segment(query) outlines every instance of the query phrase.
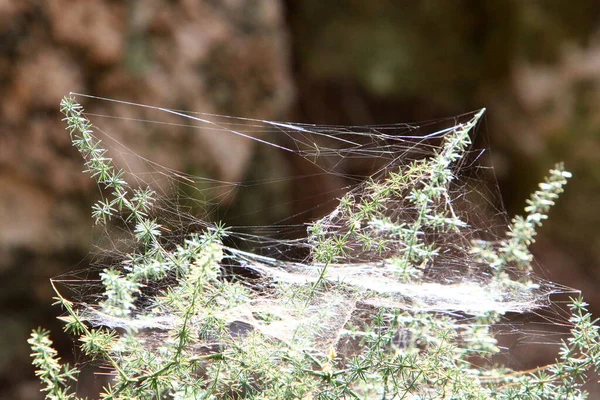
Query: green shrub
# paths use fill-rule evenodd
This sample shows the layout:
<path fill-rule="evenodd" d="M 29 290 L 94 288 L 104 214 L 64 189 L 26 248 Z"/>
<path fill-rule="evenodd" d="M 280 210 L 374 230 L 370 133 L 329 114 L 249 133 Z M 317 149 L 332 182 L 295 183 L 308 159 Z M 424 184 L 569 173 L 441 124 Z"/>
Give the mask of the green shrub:
<path fill-rule="evenodd" d="M 125 173 L 114 165 L 75 98 L 67 97 L 60 103 L 73 143 L 85 160 L 86 170 L 109 194 L 93 206 L 92 216 L 100 226 L 118 217 L 131 226 L 135 249 L 118 264 L 106 267 L 100 274 L 102 291 L 96 304 L 72 303 L 55 288 L 57 302 L 66 310 L 65 331 L 77 337 L 84 355 L 109 365 L 113 377 L 99 398 L 108 399 L 429 399 L 583 399 L 587 371 L 599 369 L 600 355 L 597 328 L 581 298 L 573 298 L 570 307 L 570 336 L 562 343 L 556 363 L 528 371 L 513 371 L 493 363 L 492 357 L 500 352 L 493 331 L 508 313 L 526 314 L 546 305 L 553 287 L 533 277 L 530 244 L 570 175 L 559 163 L 527 202 L 526 215 L 512 218 L 505 237 L 489 241 L 489 234 L 470 223 L 469 210 L 456 206 L 466 189 L 457 176 L 471 143 L 470 133 L 485 110 L 447 130 L 428 156 L 389 166 L 345 194 L 334 211 L 309 226 L 307 239 L 296 242 L 311 252 L 303 261 L 285 261 L 223 245 L 223 239 L 232 233 L 221 225 L 211 225 L 174 243 L 161 237 L 167 231 L 154 211 L 157 194 L 149 187 L 134 188 L 124 179 Z M 77 379 L 78 369 L 61 365 L 46 330 L 35 330 L 30 339 L 33 361 L 48 399 L 76 399 L 69 386 Z M 245 267 L 260 277 L 251 281 L 225 276 L 223 265 Z"/>

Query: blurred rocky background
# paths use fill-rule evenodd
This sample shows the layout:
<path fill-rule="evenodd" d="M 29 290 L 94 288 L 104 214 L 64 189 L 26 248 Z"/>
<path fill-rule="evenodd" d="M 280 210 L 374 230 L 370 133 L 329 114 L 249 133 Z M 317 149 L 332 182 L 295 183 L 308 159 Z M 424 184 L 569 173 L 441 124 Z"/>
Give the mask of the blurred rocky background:
<path fill-rule="evenodd" d="M 366 124 L 418 121 L 453 116 L 485 106 L 489 109 L 481 133 L 490 149 L 480 161 L 494 167 L 508 213 L 518 213 L 538 181 L 556 161 L 564 160 L 574 176 L 534 249 L 544 278 L 583 290 L 596 315 L 600 315 L 600 194 L 600 3 L 590 0 L 506 1 L 370 1 L 268 0 L 140 1 L 0 0 L 0 292 L 0 399 L 40 399 L 26 341 L 31 329 L 41 325 L 54 330 L 53 338 L 67 361 L 73 355 L 71 339 L 61 333 L 48 279 L 84 266 L 94 239 L 89 211 L 98 189 L 84 173 L 79 156 L 71 146 L 57 107 L 62 97 L 71 91 L 173 108 L 257 118 L 319 123 Z M 125 132 L 115 132 L 118 139 L 153 161 L 190 173 L 231 181 L 266 177 L 273 169 L 284 168 L 295 174 L 310 174 L 306 167 L 282 157 L 266 159 L 256 143 L 238 137 L 191 134 L 183 128 L 163 129 L 134 124 Z M 323 193 L 337 193 L 343 183 L 335 178 L 315 178 L 289 190 L 288 197 L 306 199 L 285 212 L 291 215 L 325 200 Z M 232 208 L 280 210 L 271 196 L 260 192 L 245 198 L 227 198 Z M 527 355 L 523 368 L 551 362 L 554 356 L 527 345 L 519 350 Z M 107 103 L 96 112 L 112 115 L 122 112 Z"/>

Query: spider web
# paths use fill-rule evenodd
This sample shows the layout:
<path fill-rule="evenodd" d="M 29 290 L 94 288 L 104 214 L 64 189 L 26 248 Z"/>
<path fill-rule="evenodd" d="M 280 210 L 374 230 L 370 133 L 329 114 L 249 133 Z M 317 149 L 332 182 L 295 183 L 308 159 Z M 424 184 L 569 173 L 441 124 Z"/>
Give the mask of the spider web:
<path fill-rule="evenodd" d="M 472 141 L 478 132 L 479 111 L 452 118 L 419 123 L 360 126 L 319 125 L 271 121 L 176 110 L 77 94 L 83 100 L 96 134 L 110 151 L 115 163 L 127 171 L 126 180 L 135 187 L 150 187 L 161 195 L 150 213 L 163 227 L 161 234 L 162 246 L 175 251 L 191 234 L 214 230 L 216 216 L 224 215 L 226 220 L 243 221 L 249 215 L 235 215 L 231 208 L 232 199 L 262 191 L 273 192 L 273 188 L 291 188 L 304 180 L 328 177 L 342 183 L 326 202 L 316 208 L 322 215 L 299 223 L 289 223 L 315 213 L 315 208 L 297 212 L 269 225 L 230 225 L 223 248 L 222 279 L 238 283 L 246 289 L 247 299 L 240 305 L 222 312 L 231 335 L 242 337 L 252 330 L 293 347 L 323 352 L 332 347 L 349 352 L 358 329 L 382 310 L 395 310 L 400 313 L 431 313 L 450 316 L 467 324 L 474 318 L 491 313 L 535 313 L 550 306 L 550 295 L 568 290 L 516 270 L 509 271 L 515 280 L 526 278 L 532 282 L 526 289 L 510 290 L 493 282 L 493 271 L 475 260 L 470 251 L 474 240 L 495 241 L 504 234 L 508 221 L 495 185 L 488 185 L 494 172 L 478 163 L 484 151 L 469 148 L 451 167 L 453 178 L 444 201 L 454 217 L 461 222 L 460 229 L 449 232 L 428 234 L 428 241 L 436 250 L 435 259 L 425 265 L 418 279 L 398 280 L 395 258 L 404 251 L 402 242 L 393 240 L 393 222 L 409 226 L 416 221 L 414 206 L 402 195 L 390 195 L 381 206 L 381 217 L 369 221 L 352 219 L 365 198 L 371 198 L 378 186 L 416 161 L 426 159 L 441 151 L 445 137 L 474 121 L 470 133 Z M 252 141 L 255 149 L 264 148 L 267 154 L 282 154 L 312 167 L 310 175 L 275 171 L 275 177 L 232 182 L 175 169 L 148 158 L 128 144 L 140 140 L 134 135 L 152 135 L 177 140 L 174 131 L 186 138 L 202 135 L 229 137 Z M 133 229 L 124 217 L 104 227 L 103 242 L 92 256 L 91 267 L 68 279 L 56 279 L 70 288 L 79 300 L 86 319 L 91 325 L 139 331 L 148 343 L 160 343 L 179 322 L 174 316 L 152 313 L 152 299 L 174 284 L 174 277 L 147 283 L 136 301 L 136 310 L 128 317 L 116 317 L 103 312 L 97 305 L 102 298 L 102 286 L 94 274 L 107 267 L 126 269 L 130 254 L 136 251 Z M 356 243 L 349 243 L 340 255 L 329 263 L 320 262 L 315 255 L 317 244 L 311 230 L 318 223 L 324 238 L 344 237 L 352 229 L 388 244 L 384 248 L 375 250 Z M 281 198 L 293 205 L 302 200 Z M 209 339 L 197 345 L 210 348 Z M 201 154 L 202 149 L 187 149 Z"/>

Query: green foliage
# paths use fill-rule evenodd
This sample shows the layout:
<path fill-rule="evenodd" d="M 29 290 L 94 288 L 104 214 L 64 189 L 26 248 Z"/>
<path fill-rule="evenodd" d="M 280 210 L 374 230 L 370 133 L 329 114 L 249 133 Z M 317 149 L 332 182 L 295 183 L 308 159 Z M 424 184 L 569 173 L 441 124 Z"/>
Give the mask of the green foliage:
<path fill-rule="evenodd" d="M 532 194 L 531 198 L 527 200 L 528 206 L 524 209 L 528 213 L 526 217 L 516 216 L 511 222 L 506 239 L 502 240 L 494 250 L 489 243 L 483 242 L 476 243 L 471 252 L 478 255 L 480 260 L 489 264 L 495 269 L 498 276 L 504 274 L 507 264 L 514 263 L 522 270 L 531 271 L 531 264 L 533 257 L 529 250 L 529 246 L 535 242 L 536 228 L 542 225 L 542 221 L 547 219 L 547 213 L 558 197 L 571 174 L 564 170 L 564 165 L 561 163 L 556 165 L 554 169 L 550 170 L 550 177 L 545 179 L 545 182 L 539 184 L 540 189 Z"/>
<path fill-rule="evenodd" d="M 369 181 L 365 195 L 358 199 L 351 193 L 341 200 L 341 204 L 336 215 L 337 221 L 343 220 L 345 225 L 341 230 L 339 223 L 327 223 L 328 216 L 312 225 L 310 229 L 311 238 L 315 246 L 314 257 L 317 262 L 327 263 L 343 259 L 347 254 L 348 243 L 359 243 L 364 251 L 379 254 L 388 252 L 392 243 L 404 243 L 393 261 L 397 268 L 399 278 L 406 281 L 421 277 L 423 269 L 435 258 L 439 249 L 422 239 L 426 230 L 440 232 L 455 231 L 467 225 L 455 215 L 451 202 L 448 188 L 454 177 L 451 165 L 463 157 L 465 151 L 471 143 L 469 133 L 484 112 L 482 110 L 467 123 L 454 130 L 445 136 L 442 146 L 434 153 L 433 157 L 414 161 L 403 170 L 391 172 L 388 178 L 380 182 Z M 403 221 L 392 220 L 387 216 L 389 204 L 395 198 L 403 198 L 407 200 L 406 208 L 414 211 L 409 225 L 406 216 Z"/>
<path fill-rule="evenodd" d="M 584 398 L 582 387 L 588 371 L 600 369 L 600 343 L 597 326 L 581 298 L 571 299 L 571 336 L 563 343 L 556 363 L 530 371 L 512 371 L 485 361 L 500 352 L 491 330 L 503 317 L 495 310 L 485 310 L 469 318 L 422 309 L 392 306 L 393 297 L 330 278 L 331 271 L 356 270 L 351 258 L 366 255 L 391 267 L 385 278 L 419 289 L 450 246 L 468 263 L 490 273 L 481 288 L 509 297 L 538 290 L 530 276 L 532 258 L 528 248 L 569 176 L 560 163 L 527 202 L 526 217 L 514 217 L 505 238 L 492 242 L 479 240 L 467 244 L 469 251 L 456 251 L 456 244 L 430 239 L 461 234 L 469 226 L 454 208 L 450 187 L 456 179 L 456 167 L 470 144 L 469 132 L 477 123 L 483 111 L 448 133 L 435 153 L 366 183 L 361 193 L 351 192 L 342 198 L 335 212 L 310 226 L 308 241 L 313 248 L 311 263 L 302 268 L 318 272 L 312 281 L 297 282 L 273 279 L 259 289 L 225 277 L 222 266 L 237 250 L 224 247 L 222 239 L 229 233 L 221 224 L 190 235 L 175 246 L 167 246 L 160 235 L 164 229 L 150 214 L 157 194 L 149 188 L 131 188 L 124 179 L 125 173 L 114 166 L 75 99 L 66 96 L 61 105 L 73 143 L 85 159 L 86 171 L 111 194 L 94 205 L 91 213 L 97 224 L 105 224 L 118 216 L 131 225 L 137 248 L 118 266 L 107 267 L 101 274 L 102 297 L 96 305 L 77 306 L 56 291 L 56 301 L 67 311 L 65 331 L 77 336 L 84 355 L 110 365 L 114 376 L 99 398 L 105 399 L 423 399 L 513 399 Z M 61 366 L 46 331 L 36 330 L 30 340 L 34 365 L 48 399 L 74 399 L 68 383 L 77 379 L 77 369 Z M 370 305 L 375 312 L 340 318 L 348 299 Z M 253 311 L 254 325 L 239 318 L 248 310 Z M 151 282 L 168 282 L 157 291 L 148 291 Z M 403 210 L 390 210 L 388 206 L 402 200 Z M 276 335 L 277 329 L 291 329 L 292 336 Z M 292 272 L 293 265 L 282 265 L 281 274 Z M 160 333 L 147 332 L 147 327 L 160 327 Z M 460 297 L 456 297 L 456 310 L 461 310 Z M 333 335 L 334 339 L 327 342 L 319 339 Z"/>
<path fill-rule="evenodd" d="M 60 359 L 52 346 L 52 342 L 49 337 L 50 332 L 42 329 L 38 329 L 33 331 L 28 342 L 32 348 L 33 365 L 38 368 L 35 373 L 40 379 L 43 385 L 42 391 L 46 392 L 46 398 L 60 400 L 65 400 L 75 398 L 69 389 L 69 381 L 77 380 L 78 370 L 67 365 L 63 366 L 60 365 Z"/>

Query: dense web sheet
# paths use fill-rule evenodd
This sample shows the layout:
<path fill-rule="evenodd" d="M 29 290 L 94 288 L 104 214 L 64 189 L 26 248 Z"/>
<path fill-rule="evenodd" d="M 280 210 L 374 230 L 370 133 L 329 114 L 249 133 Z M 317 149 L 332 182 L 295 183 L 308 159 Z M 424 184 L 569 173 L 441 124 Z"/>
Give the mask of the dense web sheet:
<path fill-rule="evenodd" d="M 139 188 L 151 187 L 158 195 L 149 213 L 160 225 L 160 246 L 175 259 L 189 241 L 200 240 L 198 235 L 218 230 L 217 221 L 211 219 L 233 195 L 243 198 L 245 192 L 276 184 L 292 185 L 308 176 L 285 175 L 268 180 L 231 182 L 172 169 L 144 157 L 118 140 L 133 126 L 151 131 L 181 130 L 189 135 L 233 135 L 315 165 L 315 176 L 336 176 L 344 182 L 343 195 L 330 203 L 321 217 L 301 224 L 278 223 L 267 226 L 230 226 L 223 245 L 214 251 L 219 254 L 220 278 L 233 283 L 227 295 L 241 299 L 194 318 L 193 327 L 199 331 L 197 347 L 209 350 L 219 336 L 201 334 L 207 318 L 219 318 L 233 339 L 256 331 L 287 346 L 323 352 L 332 347 L 349 353 L 357 338 L 370 332 L 367 322 L 383 310 L 397 316 L 424 312 L 449 315 L 461 324 L 489 314 L 529 313 L 549 305 L 549 295 L 566 290 L 533 277 L 529 271 L 506 265 L 506 280 L 494 279 L 496 271 L 473 250 L 473 243 L 484 241 L 492 245 L 501 239 L 508 223 L 495 187 L 489 188 L 490 171 L 477 163 L 484 152 L 470 148 L 484 110 L 448 119 L 416 124 L 398 124 L 363 126 L 330 126 L 270 121 L 180 111 L 82 95 L 76 95 L 89 112 L 84 115 L 93 123 L 95 133 L 109 149 L 111 159 L 128 173 L 123 178 Z M 169 270 L 161 279 L 144 281 L 132 302 L 129 315 L 112 314 L 101 306 L 103 285 L 91 272 L 86 280 L 61 280 L 79 295 L 81 313 L 90 324 L 137 332 L 149 346 L 158 345 L 182 320 L 156 304 L 155 296 L 164 296 L 177 281 L 177 273 Z M 137 263 L 143 263 L 131 221 L 124 215 L 107 223 L 106 242 L 93 264 L 101 268 L 111 266 L 125 274 Z M 439 176 L 423 174 L 425 163 L 438 169 Z M 421 199 L 425 190 L 432 190 L 435 201 Z M 355 173 L 357 164 L 366 172 Z"/>

